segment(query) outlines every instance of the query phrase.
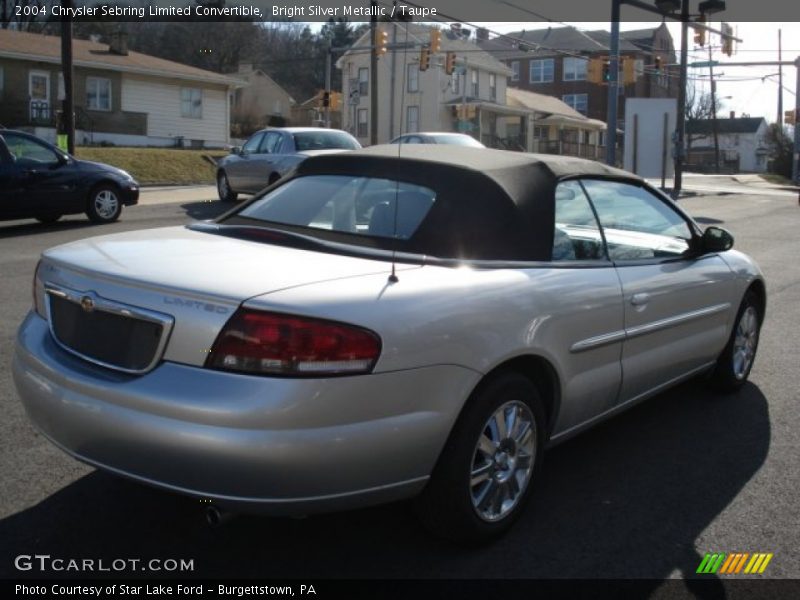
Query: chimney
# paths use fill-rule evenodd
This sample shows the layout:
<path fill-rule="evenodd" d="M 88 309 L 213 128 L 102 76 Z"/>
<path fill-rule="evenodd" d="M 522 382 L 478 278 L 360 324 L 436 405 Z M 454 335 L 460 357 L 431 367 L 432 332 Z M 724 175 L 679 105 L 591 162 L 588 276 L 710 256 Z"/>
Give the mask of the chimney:
<path fill-rule="evenodd" d="M 729 115 L 730 119 L 732 119 L 736 118 L 736 114 L 735 111 L 731 110 Z"/>
<path fill-rule="evenodd" d="M 128 33 L 121 30 L 117 30 L 111 34 L 109 49 L 111 53 L 123 56 L 128 56 Z"/>

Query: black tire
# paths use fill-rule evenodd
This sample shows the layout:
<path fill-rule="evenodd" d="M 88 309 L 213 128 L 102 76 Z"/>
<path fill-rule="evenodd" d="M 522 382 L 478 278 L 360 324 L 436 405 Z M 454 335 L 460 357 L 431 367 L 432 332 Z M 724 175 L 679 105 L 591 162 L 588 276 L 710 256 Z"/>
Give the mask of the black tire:
<path fill-rule="evenodd" d="M 220 171 L 217 175 L 217 190 L 219 198 L 222 202 L 235 202 L 239 195 L 231 188 L 226 174 L 224 171 Z"/>
<path fill-rule="evenodd" d="M 39 215 L 34 218 L 41 223 L 46 224 L 51 224 L 57 222 L 63 215 Z"/>
<path fill-rule="evenodd" d="M 714 388 L 724 392 L 734 392 L 740 389 L 747 380 L 755 360 L 763 317 L 761 313 L 761 306 L 755 293 L 750 289 L 745 295 L 739 308 L 730 338 L 723 351 L 720 355 L 710 378 L 710 382 Z"/>
<path fill-rule="evenodd" d="M 118 188 L 111 184 L 101 184 L 92 189 L 88 198 L 86 214 L 89 219 L 94 223 L 103 224 L 114 222 L 120 217 L 122 210 L 122 201 L 120 192 Z"/>
<path fill-rule="evenodd" d="M 439 459 L 429 482 L 415 502 L 415 509 L 422 523 L 436 535 L 455 542 L 485 542 L 507 531 L 521 513 L 531 492 L 541 466 L 545 439 L 545 413 L 536 387 L 529 379 L 515 372 L 506 372 L 494 376 L 480 385 L 473 393 L 459 417 Z M 494 443 L 492 418 L 501 411 L 510 418 L 510 412 L 515 410 L 519 424 L 530 418 L 529 434 L 514 430 L 498 445 Z M 494 502 L 481 502 L 481 498 L 499 497 L 491 491 L 505 489 L 499 495 L 501 506 Z M 480 440 L 492 442 L 489 453 L 478 447 Z M 496 508 L 498 512 L 495 518 L 486 515 Z M 519 433 L 519 439 L 510 447 L 510 441 Z M 525 481 L 520 486 L 519 474 Z M 524 459 L 532 451 L 532 457 Z M 504 497 L 510 503 L 506 507 Z"/>

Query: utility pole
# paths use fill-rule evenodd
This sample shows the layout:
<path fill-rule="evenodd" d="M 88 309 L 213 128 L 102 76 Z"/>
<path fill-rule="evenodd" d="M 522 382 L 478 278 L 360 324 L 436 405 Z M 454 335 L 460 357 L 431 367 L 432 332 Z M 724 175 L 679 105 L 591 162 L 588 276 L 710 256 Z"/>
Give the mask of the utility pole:
<path fill-rule="evenodd" d="M 72 17 L 68 16 L 62 18 L 61 25 L 61 54 L 65 96 L 62 105 L 62 128 L 67 137 L 67 151 L 73 155 L 75 151 L 75 135 L 73 83 L 72 22 Z M 61 0 L 62 7 L 71 11 L 73 4 L 73 0 Z"/>
<path fill-rule="evenodd" d="M 328 100 L 327 106 L 324 106 L 325 124 L 325 128 L 331 128 L 330 107 L 332 99 L 331 81 L 332 77 L 332 60 L 333 52 L 332 41 L 329 41 L 328 45 L 325 68 L 325 93 L 327 94 Z"/>
<path fill-rule="evenodd" d="M 376 0 L 370 2 L 371 11 L 370 24 L 371 45 L 370 62 L 370 145 L 376 145 L 378 138 L 377 134 L 378 124 L 378 86 L 377 77 L 378 73 L 377 36 L 377 14 L 378 12 Z"/>
<path fill-rule="evenodd" d="M 794 144 L 793 167 L 792 175 L 794 183 L 800 183 L 800 124 L 797 123 L 797 119 L 800 114 L 800 55 L 795 60 L 796 74 L 795 113 L 794 136 Z M 798 200 L 800 203 L 800 196 Z"/>
<path fill-rule="evenodd" d="M 681 46 L 679 84 L 674 150 L 674 180 L 672 194 L 673 199 L 678 199 L 682 186 L 682 174 L 684 159 L 686 94 L 688 63 L 688 37 L 689 15 L 689 0 L 681 0 Z"/>
<path fill-rule="evenodd" d="M 716 83 L 714 79 L 713 60 L 713 53 L 711 44 L 709 42 L 709 70 L 711 94 L 712 126 L 715 155 L 715 171 L 718 175 L 720 172 L 720 156 L 719 139 L 717 113 L 716 92 Z"/>
<path fill-rule="evenodd" d="M 620 53 L 619 49 L 620 27 L 620 0 L 612 0 L 611 33 L 609 74 L 610 78 L 608 83 L 607 112 L 606 157 L 606 163 L 611 166 L 616 166 L 616 153 L 618 109 L 618 78 Z"/>
<path fill-rule="evenodd" d="M 777 118 L 778 125 L 782 127 L 783 123 L 783 87 L 782 66 L 780 64 L 778 74 L 778 95 Z M 782 30 L 778 29 L 778 61 L 782 63 Z"/>

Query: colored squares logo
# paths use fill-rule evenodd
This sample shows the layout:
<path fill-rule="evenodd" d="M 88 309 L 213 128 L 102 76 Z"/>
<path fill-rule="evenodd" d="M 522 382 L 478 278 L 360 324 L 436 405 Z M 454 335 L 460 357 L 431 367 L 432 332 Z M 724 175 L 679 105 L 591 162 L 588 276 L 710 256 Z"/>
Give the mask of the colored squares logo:
<path fill-rule="evenodd" d="M 773 557 L 773 553 L 706 553 L 704 557 L 696 571 L 699 574 L 762 574 Z"/>

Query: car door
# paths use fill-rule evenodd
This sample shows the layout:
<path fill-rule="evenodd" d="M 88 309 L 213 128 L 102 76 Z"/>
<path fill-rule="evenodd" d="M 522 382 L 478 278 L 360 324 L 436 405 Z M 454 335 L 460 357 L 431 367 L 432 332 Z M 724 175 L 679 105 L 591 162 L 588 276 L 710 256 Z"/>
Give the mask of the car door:
<path fill-rule="evenodd" d="M 607 244 L 609 257 L 613 261 L 622 286 L 624 309 L 625 338 L 622 355 L 623 379 L 619 402 L 623 403 L 649 395 L 685 376 L 711 365 L 726 343 L 729 323 L 735 312 L 733 274 L 724 261 L 715 253 L 698 255 L 693 249 L 697 228 L 676 207 L 671 201 L 645 186 L 634 182 L 586 179 L 582 182 L 597 213 Z"/>
<path fill-rule="evenodd" d="M 29 217 L 38 215 L 59 214 L 71 211 L 74 207 L 76 197 L 79 193 L 79 177 L 68 160 L 47 144 L 27 136 L 11 132 L 4 132 L 2 136 L 9 155 L 9 161 L 4 169 L 3 180 L 7 187 L 5 207 L 3 211 L 7 217 Z"/>
<path fill-rule="evenodd" d="M 624 323 L 621 286 L 612 262 L 608 259 L 597 219 L 579 182 L 572 180 L 559 182 L 555 196 L 555 216 L 551 268 L 546 273 L 531 273 L 532 292 L 546 304 L 535 328 L 543 335 L 559 367 L 562 384 L 560 409 L 553 433 L 553 440 L 567 435 L 616 406 L 621 380 L 621 359 Z"/>
<path fill-rule="evenodd" d="M 252 135 L 245 143 L 240 150 L 238 155 L 232 155 L 226 159 L 225 170 L 231 188 L 237 192 L 251 189 L 249 178 L 250 176 L 250 170 L 249 166 L 253 155 L 257 154 L 258 149 L 264 136 L 265 132 L 259 131 Z"/>

